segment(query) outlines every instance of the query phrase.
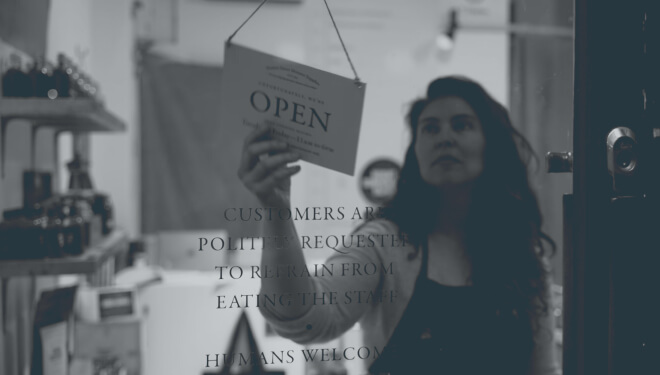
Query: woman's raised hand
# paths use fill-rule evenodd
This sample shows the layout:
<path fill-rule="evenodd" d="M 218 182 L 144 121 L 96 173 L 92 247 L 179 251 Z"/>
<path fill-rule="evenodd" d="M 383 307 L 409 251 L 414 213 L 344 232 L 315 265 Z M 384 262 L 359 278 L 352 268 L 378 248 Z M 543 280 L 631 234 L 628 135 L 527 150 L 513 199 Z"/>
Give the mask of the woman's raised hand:
<path fill-rule="evenodd" d="M 265 126 L 259 126 L 246 137 L 244 144 L 238 175 L 245 186 L 257 196 L 261 203 L 268 207 L 290 208 L 290 177 L 300 171 L 300 165 L 289 166 L 288 164 L 300 160 L 300 155 L 290 150 L 286 142 L 273 139 L 270 134 L 270 129 Z"/>

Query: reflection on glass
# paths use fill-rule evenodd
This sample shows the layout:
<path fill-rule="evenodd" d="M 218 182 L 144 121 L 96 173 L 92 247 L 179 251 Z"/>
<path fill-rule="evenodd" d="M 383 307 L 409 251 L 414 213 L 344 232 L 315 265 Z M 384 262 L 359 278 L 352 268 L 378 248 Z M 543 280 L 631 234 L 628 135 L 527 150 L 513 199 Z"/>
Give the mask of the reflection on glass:
<path fill-rule="evenodd" d="M 200 98 L 198 106 L 193 99 L 187 123 L 199 130 L 191 148 L 176 140 L 164 143 L 163 154 L 213 154 L 207 165 L 195 158 L 199 166 L 175 167 L 184 172 L 170 182 L 193 181 L 194 170 L 219 172 L 204 176 L 206 183 L 181 191 L 182 199 L 163 197 L 156 206 L 145 208 L 145 226 L 154 231 L 186 224 L 173 221 L 185 216 L 197 226 L 221 227 L 223 243 L 209 235 L 203 256 L 219 255 L 222 287 L 213 292 L 218 299 L 214 331 L 229 334 L 241 308 L 248 311 L 265 368 L 315 374 L 380 372 L 409 373 L 416 368 L 450 369 L 484 365 L 512 374 L 530 366 L 558 373 L 561 364 L 562 194 L 570 193 L 570 174 L 545 174 L 542 157 L 548 152 L 571 151 L 572 101 L 572 1 L 546 3 L 514 1 L 342 1 L 330 2 L 337 24 L 361 79 L 368 83 L 355 173 L 358 177 L 376 160 L 392 160 L 403 167 L 398 175 L 397 196 L 389 204 L 373 202 L 357 179 L 301 162 L 284 144 L 269 140 L 266 128 L 248 138 L 249 151 L 241 143 L 248 131 L 235 124 L 213 124 L 219 114 L 207 103 L 222 74 L 209 70 L 199 77 L 183 70 L 173 74 L 159 70 L 159 61 L 145 59 L 145 73 L 156 82 L 172 84 L 166 91 Z M 234 41 L 253 48 L 345 76 L 353 76 L 322 3 L 304 2 L 294 6 L 265 5 Z M 208 34 L 228 36 L 257 5 L 182 3 L 187 15 L 180 20 L 182 49 L 157 45 L 155 49 L 174 56 L 195 55 L 200 61 L 217 63 L 217 51 L 203 48 Z M 178 107 L 170 101 L 158 106 L 144 139 L 150 150 L 165 128 L 177 129 Z M 427 85 L 438 76 L 470 77 L 477 85 L 461 80 L 441 80 L 453 89 L 428 99 Z M 254 213 L 281 213 L 293 220 L 264 220 Z M 255 249 L 228 251 L 229 243 L 258 244 Z M 172 216 L 159 214 L 164 204 L 186 214 Z M 462 360 L 468 351 L 483 354 L 484 361 Z M 269 335 L 259 334 L 266 323 L 256 307 L 269 319 Z M 227 347 L 215 349 L 221 368 Z M 154 187 L 166 172 L 145 180 Z M 405 127 L 408 112 L 415 118 L 412 130 Z M 540 235 L 545 232 L 557 245 L 556 251 Z M 153 356 L 166 357 L 167 349 L 152 349 Z M 202 204 L 177 206 L 171 202 L 191 202 L 205 200 Z M 188 82 L 176 82 L 171 76 L 188 76 Z M 197 310 L 184 313 L 205 321 Z M 416 97 L 427 97 L 427 101 L 410 103 Z M 203 34 L 195 24 L 207 24 Z M 239 167 L 242 182 L 235 177 Z"/>
<path fill-rule="evenodd" d="M 377 354 L 363 358 L 371 374 L 423 372 L 433 368 L 446 372 L 483 373 L 490 370 L 510 374 L 557 373 L 553 296 L 546 259 L 548 248 L 555 246 L 542 231 L 538 201 L 529 183 L 527 163 L 532 156 L 529 144 L 511 124 L 507 111 L 476 82 L 461 77 L 443 77 L 430 82 L 425 97 L 413 102 L 406 117 L 412 135 L 397 185 L 397 192 L 375 219 L 368 220 L 351 234 L 351 241 L 322 264 L 324 272 L 296 276 L 292 268 L 305 269 L 304 242 L 299 241 L 292 218 L 263 221 L 265 241 L 261 264 L 262 271 L 270 268 L 272 277 L 261 277 L 261 293 L 257 297 L 260 310 L 278 334 L 304 344 L 334 340 L 359 321 L 363 332 L 363 349 Z M 291 210 L 290 179 L 300 171 L 300 165 L 289 165 L 300 158 L 286 143 L 272 139 L 270 129 L 263 125 L 246 138 L 238 175 L 264 206 Z"/>

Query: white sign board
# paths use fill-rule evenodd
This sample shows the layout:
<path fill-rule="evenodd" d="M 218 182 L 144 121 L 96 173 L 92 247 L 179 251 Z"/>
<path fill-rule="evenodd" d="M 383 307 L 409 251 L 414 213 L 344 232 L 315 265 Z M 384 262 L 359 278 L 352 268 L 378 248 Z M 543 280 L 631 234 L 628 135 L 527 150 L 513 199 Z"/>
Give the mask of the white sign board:
<path fill-rule="evenodd" d="M 231 43 L 226 44 L 221 93 L 221 108 L 222 126 L 233 126 L 237 124 L 254 127 L 264 124 L 269 126 L 273 137 L 284 141 L 306 161 L 350 175 L 354 174 L 359 135 L 366 85 L 350 79 Z"/>

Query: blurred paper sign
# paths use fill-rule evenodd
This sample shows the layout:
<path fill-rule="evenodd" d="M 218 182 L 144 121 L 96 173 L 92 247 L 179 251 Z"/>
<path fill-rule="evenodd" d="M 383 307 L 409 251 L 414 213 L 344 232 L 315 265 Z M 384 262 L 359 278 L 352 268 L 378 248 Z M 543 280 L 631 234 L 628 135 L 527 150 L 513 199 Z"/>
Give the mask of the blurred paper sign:
<path fill-rule="evenodd" d="M 261 124 L 268 125 L 274 138 L 287 142 L 292 149 L 300 153 L 303 160 L 350 175 L 354 174 L 362 112 L 366 85 L 351 79 L 310 67 L 228 42 L 225 46 L 225 57 L 221 93 L 221 126 L 246 126 L 255 127 Z"/>
<path fill-rule="evenodd" d="M 451 7 L 459 12 L 458 24 L 465 27 L 474 26 L 504 27 L 508 25 L 510 18 L 510 0 L 454 0 L 448 3 Z"/>

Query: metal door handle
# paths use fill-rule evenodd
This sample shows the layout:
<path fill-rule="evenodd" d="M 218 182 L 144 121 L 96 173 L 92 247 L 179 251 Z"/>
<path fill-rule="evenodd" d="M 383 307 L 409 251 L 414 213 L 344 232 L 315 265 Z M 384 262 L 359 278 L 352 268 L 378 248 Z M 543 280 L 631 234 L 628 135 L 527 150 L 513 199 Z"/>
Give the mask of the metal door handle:
<path fill-rule="evenodd" d="M 546 161 L 546 167 L 547 173 L 573 173 L 573 156 L 571 152 L 548 152 L 545 157 Z"/>

